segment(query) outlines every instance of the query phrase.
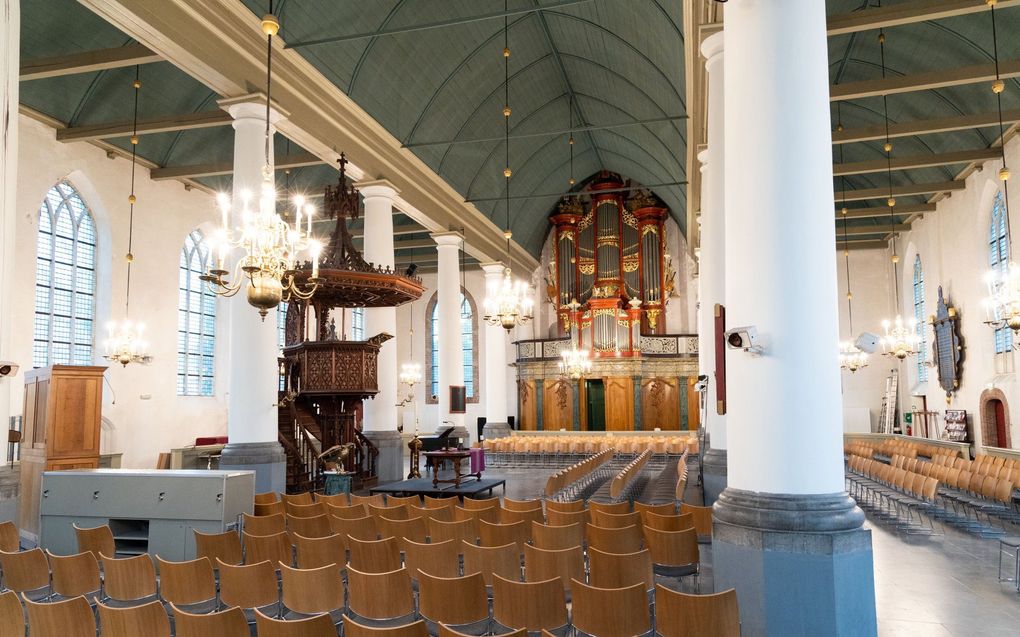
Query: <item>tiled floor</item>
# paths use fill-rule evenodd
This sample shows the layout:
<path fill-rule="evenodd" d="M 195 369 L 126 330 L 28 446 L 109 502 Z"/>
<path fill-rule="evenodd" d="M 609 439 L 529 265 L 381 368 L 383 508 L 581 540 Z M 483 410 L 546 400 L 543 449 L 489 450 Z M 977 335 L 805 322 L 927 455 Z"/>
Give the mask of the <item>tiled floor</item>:
<path fill-rule="evenodd" d="M 927 538 L 902 536 L 880 522 L 868 519 L 867 525 L 872 531 L 874 556 L 877 612 L 880 635 L 900 637 L 974 637 L 1020 635 L 1020 596 L 1012 584 L 997 582 L 998 540 L 980 538 L 946 527 L 944 535 Z M 506 495 L 515 499 L 538 498 L 552 469 L 539 467 L 509 469 L 499 468 L 486 472 L 487 476 L 502 475 L 507 478 Z M 711 567 L 711 548 L 703 545 L 701 589 L 703 593 L 712 590 Z M 697 497 L 693 486 L 687 495 Z M 1020 535 L 1019 527 L 1012 531 Z"/>

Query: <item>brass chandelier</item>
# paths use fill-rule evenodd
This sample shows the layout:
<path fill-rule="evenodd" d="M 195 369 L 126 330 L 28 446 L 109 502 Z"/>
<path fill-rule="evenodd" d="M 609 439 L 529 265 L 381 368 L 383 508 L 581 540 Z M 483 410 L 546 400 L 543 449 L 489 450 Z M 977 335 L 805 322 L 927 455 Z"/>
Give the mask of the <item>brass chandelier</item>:
<path fill-rule="evenodd" d="M 267 37 L 265 164 L 263 168 L 263 181 L 257 202 L 257 207 L 253 208 L 251 193 L 241 192 L 239 203 L 223 193 L 217 197 L 222 216 L 221 225 L 212 242 L 217 253 L 216 265 L 200 278 L 219 296 L 232 297 L 245 287 L 248 303 L 257 309 L 263 321 L 269 310 L 286 301 L 310 298 L 319 286 L 319 261 L 322 245 L 312 237 L 312 220 L 315 209 L 301 197 L 294 197 L 293 225 L 285 220 L 276 210 L 277 195 L 273 182 L 273 170 L 270 158 L 272 138 L 270 114 L 272 70 L 272 39 L 279 31 L 279 20 L 273 15 L 270 1 L 270 13 L 262 18 L 262 28 Z M 294 278 L 299 266 L 298 254 L 306 250 L 310 253 L 312 274 L 303 284 Z M 236 263 L 230 280 L 224 278 L 231 273 L 226 264 L 230 251 L 240 247 L 245 253 Z M 231 228 L 231 215 L 241 223 L 239 227 Z"/>

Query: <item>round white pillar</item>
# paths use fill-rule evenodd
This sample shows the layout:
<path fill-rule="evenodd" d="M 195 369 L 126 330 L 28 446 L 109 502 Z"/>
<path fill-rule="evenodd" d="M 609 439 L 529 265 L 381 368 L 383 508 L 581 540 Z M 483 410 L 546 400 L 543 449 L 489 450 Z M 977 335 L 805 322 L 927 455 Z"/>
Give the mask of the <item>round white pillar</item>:
<path fill-rule="evenodd" d="M 485 417 L 487 423 L 506 423 L 508 415 L 507 390 L 507 332 L 501 325 L 485 322 L 484 332 L 485 338 L 485 385 Z M 501 285 L 504 276 L 505 264 L 499 262 L 480 264 L 485 276 L 486 290 Z"/>
<path fill-rule="evenodd" d="M 451 425 L 444 425 L 442 421 L 449 421 L 454 427 L 464 427 L 464 414 L 450 414 L 450 405 L 449 386 L 464 385 L 463 351 L 461 345 L 461 324 L 460 313 L 461 293 L 459 252 L 464 237 L 457 231 L 431 234 L 437 245 L 438 259 L 437 293 L 438 364 L 438 388 L 439 430 Z"/>
<path fill-rule="evenodd" d="M 15 287 L 15 235 L 18 156 L 20 5 L 16 0 L 5 0 L 0 21 L 0 60 L 4 80 L 0 85 L 0 120 L 7 124 L 0 129 L 0 326 L 7 326 L 0 330 L 0 360 L 11 360 L 11 334 L 12 294 Z M 20 371 L 17 376 L 0 378 L 0 426 L 8 426 L 12 408 L 12 394 L 20 396 L 23 381 Z M 16 361 L 24 369 L 31 368 L 31 360 Z"/>

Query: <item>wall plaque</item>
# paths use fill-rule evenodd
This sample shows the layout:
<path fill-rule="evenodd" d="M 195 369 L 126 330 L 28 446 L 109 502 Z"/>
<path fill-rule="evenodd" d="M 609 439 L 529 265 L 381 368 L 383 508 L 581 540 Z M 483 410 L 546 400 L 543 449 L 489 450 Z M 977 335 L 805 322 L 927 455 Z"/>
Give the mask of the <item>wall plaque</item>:
<path fill-rule="evenodd" d="M 938 373 L 939 383 L 946 393 L 947 404 L 951 403 L 953 395 L 959 387 L 960 381 L 963 346 L 959 332 L 959 317 L 955 307 L 951 306 L 944 298 L 942 286 L 938 290 L 938 298 L 936 314 L 930 319 L 935 335 L 933 346 L 933 360 Z"/>

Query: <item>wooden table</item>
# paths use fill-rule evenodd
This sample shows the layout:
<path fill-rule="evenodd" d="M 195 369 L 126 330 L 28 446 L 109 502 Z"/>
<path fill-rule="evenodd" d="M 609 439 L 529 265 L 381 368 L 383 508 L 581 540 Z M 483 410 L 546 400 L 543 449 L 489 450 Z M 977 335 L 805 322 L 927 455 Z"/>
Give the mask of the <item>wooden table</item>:
<path fill-rule="evenodd" d="M 482 472 L 465 474 L 461 472 L 461 462 L 471 456 L 469 450 L 446 449 L 448 450 L 441 450 L 424 452 L 423 455 L 432 461 L 433 469 L 433 486 L 443 483 L 452 483 L 458 488 L 463 477 L 473 476 L 480 481 Z M 436 461 L 442 462 L 448 460 L 452 460 L 455 476 L 453 479 L 439 479 L 439 471 L 436 464 Z"/>

